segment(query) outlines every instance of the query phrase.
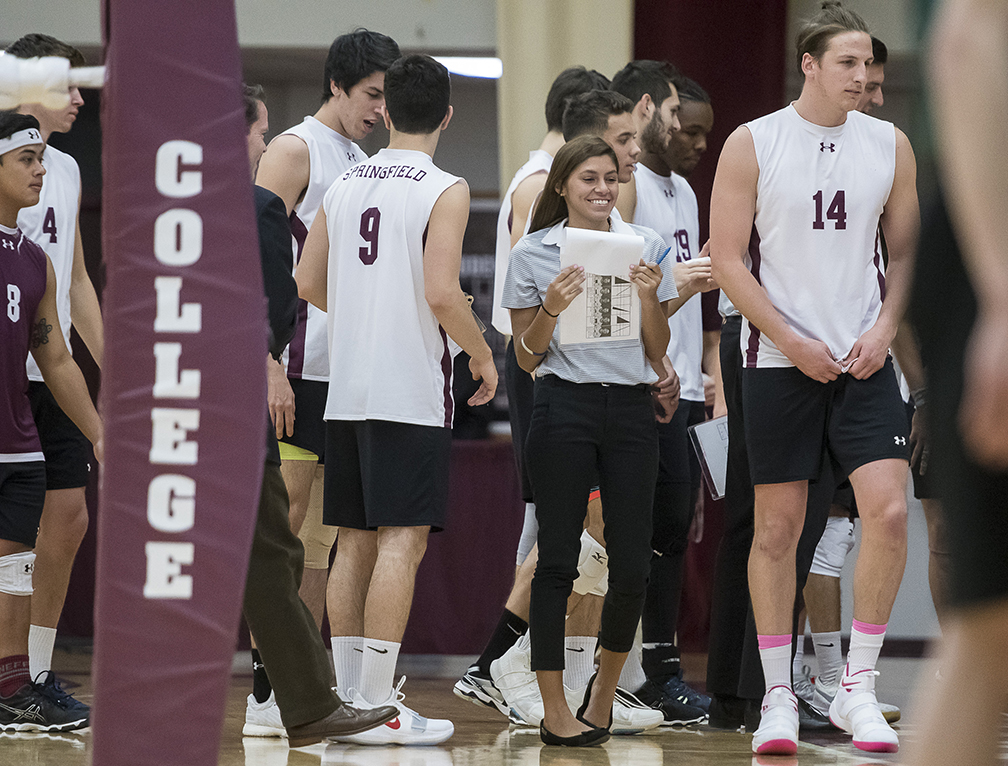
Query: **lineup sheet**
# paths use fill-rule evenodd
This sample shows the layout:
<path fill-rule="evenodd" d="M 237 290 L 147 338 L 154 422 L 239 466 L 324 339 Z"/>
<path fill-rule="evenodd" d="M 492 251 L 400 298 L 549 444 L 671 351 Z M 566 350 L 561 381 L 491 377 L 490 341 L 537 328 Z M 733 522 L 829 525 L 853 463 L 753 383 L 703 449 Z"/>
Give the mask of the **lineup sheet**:
<path fill-rule="evenodd" d="M 643 255 L 646 240 L 638 235 L 619 234 L 567 227 L 560 251 L 561 270 L 571 265 L 578 265 L 584 268 L 585 276 L 584 289 L 560 315 L 560 345 L 639 342 L 641 337 L 640 318 L 640 300 L 636 286 L 629 280 L 630 266 L 638 264 Z"/>

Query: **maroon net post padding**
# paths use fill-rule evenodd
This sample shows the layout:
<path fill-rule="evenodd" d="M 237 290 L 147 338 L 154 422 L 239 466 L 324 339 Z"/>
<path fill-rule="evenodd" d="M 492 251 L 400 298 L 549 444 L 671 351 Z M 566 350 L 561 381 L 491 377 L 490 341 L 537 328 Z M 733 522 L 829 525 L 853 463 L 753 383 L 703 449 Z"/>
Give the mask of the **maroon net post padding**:
<path fill-rule="evenodd" d="M 266 318 L 240 87 L 241 71 L 233 0 L 179 0 L 169 3 L 104 0 L 103 15 L 108 71 L 103 97 L 103 245 L 108 281 L 104 292 L 105 356 L 100 406 L 105 422 L 105 453 L 98 521 L 94 659 L 93 762 L 97 765 L 215 765 L 264 460 Z"/>

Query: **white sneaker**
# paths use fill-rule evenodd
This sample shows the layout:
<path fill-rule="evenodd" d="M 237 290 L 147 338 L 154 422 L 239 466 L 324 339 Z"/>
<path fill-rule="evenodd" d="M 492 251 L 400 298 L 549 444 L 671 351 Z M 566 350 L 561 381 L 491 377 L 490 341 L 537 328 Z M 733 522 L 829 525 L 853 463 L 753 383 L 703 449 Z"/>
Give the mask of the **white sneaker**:
<path fill-rule="evenodd" d="M 242 735 L 246 737 L 287 737 L 286 730 L 282 722 L 279 709 L 276 703 L 273 691 L 264 703 L 259 703 L 252 694 L 248 694 L 246 712 Z"/>
<path fill-rule="evenodd" d="M 885 720 L 879 706 L 874 689 L 877 671 L 867 669 L 848 676 L 846 669 L 836 694 L 829 708 L 829 718 L 834 725 L 853 736 L 853 744 L 859 749 L 870 752 L 898 752 L 898 736 Z"/>
<path fill-rule="evenodd" d="M 499 658 L 491 663 L 490 672 L 493 683 L 500 692 L 509 709 L 509 718 L 514 725 L 538 727 L 544 715 L 544 708 L 535 673 L 530 669 L 530 644 L 529 633 L 527 632 Z"/>
<path fill-rule="evenodd" d="M 640 733 L 660 726 L 664 720 L 664 716 L 662 712 L 646 705 L 629 692 L 617 687 L 614 699 L 613 710 L 613 720 L 609 732 L 614 735 L 630 735 Z M 575 690 L 564 686 L 565 693 L 568 705 L 575 716 L 583 703 L 587 685 Z"/>
<path fill-rule="evenodd" d="M 790 688 L 783 686 L 776 686 L 768 691 L 763 698 L 760 724 L 753 736 L 752 751 L 760 755 L 795 755 L 797 750 L 799 719 L 796 697 Z"/>
<path fill-rule="evenodd" d="M 830 689 L 824 685 L 816 678 L 814 684 L 814 693 L 813 700 L 809 702 L 816 710 L 827 716 L 829 715 L 829 708 L 836 694 L 837 688 Z M 879 708 L 887 724 L 892 724 L 898 722 L 901 717 L 901 712 L 900 707 L 882 702 L 878 702 Z"/>
<path fill-rule="evenodd" d="M 376 705 L 369 703 L 355 690 L 349 690 L 353 707 L 368 709 L 385 705 L 393 705 L 400 711 L 398 716 L 391 721 L 370 730 L 358 734 L 329 738 L 334 741 L 364 745 L 432 745 L 442 743 L 454 734 L 454 727 L 451 721 L 446 719 L 428 719 L 421 716 L 404 704 L 404 694 L 400 691 L 406 679 L 404 675 L 392 692 L 390 698 Z"/>
<path fill-rule="evenodd" d="M 802 669 L 802 673 L 800 677 L 793 679 L 793 688 L 795 695 L 809 704 L 813 704 L 814 690 L 814 685 L 811 676 L 811 668 L 807 665 L 803 665 Z"/>

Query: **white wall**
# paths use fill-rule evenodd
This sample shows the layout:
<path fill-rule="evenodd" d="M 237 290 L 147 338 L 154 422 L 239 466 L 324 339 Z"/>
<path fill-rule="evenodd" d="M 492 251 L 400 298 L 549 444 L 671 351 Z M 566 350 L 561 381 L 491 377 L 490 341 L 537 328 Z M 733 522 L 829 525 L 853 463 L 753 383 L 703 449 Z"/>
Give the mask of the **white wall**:
<path fill-rule="evenodd" d="M 493 51 L 496 46 L 496 0 L 340 0 L 336 2 L 321 0 L 236 0 L 240 45 L 245 46 L 295 47 L 328 47 L 335 37 L 358 26 L 379 30 L 394 37 L 403 49 L 447 51 Z M 3 20 L 3 39 L 10 41 L 32 31 L 43 31 L 69 43 L 80 46 L 95 46 L 101 43 L 100 0 L 0 0 L 0 16 Z"/>

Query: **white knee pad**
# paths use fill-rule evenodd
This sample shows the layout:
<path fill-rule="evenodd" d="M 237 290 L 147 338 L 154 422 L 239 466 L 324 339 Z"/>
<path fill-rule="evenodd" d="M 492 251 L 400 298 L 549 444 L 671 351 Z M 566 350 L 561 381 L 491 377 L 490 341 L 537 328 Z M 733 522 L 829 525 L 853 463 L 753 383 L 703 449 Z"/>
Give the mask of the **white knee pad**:
<path fill-rule="evenodd" d="M 309 504 L 305 518 L 298 535 L 304 547 L 304 565 L 306 569 L 327 570 L 329 566 L 330 553 L 337 537 L 338 527 L 323 524 L 321 516 L 321 505 L 315 507 Z"/>
<path fill-rule="evenodd" d="M 839 579 L 846 557 L 854 547 L 854 524 L 847 517 L 830 517 L 827 522 L 824 532 L 816 548 L 810 573 Z"/>
<path fill-rule="evenodd" d="M 587 530 L 583 530 L 581 537 L 581 548 L 578 565 L 579 574 L 573 585 L 573 591 L 582 596 L 592 591 L 602 577 L 606 575 L 608 570 L 608 558 L 604 547 L 589 534 Z"/>
<path fill-rule="evenodd" d="M 0 592 L 15 596 L 31 596 L 33 592 L 32 577 L 36 555 L 31 551 L 24 552 L 0 557 Z"/>
<path fill-rule="evenodd" d="M 592 589 L 588 593 L 587 595 L 595 595 L 604 598 L 608 591 L 608 567 L 603 575 Z"/>
<path fill-rule="evenodd" d="M 520 567 L 525 561 L 532 549 L 536 543 L 538 534 L 538 525 L 535 513 L 536 513 L 535 503 L 526 503 L 524 520 L 517 551 L 516 562 L 516 566 Z"/>

